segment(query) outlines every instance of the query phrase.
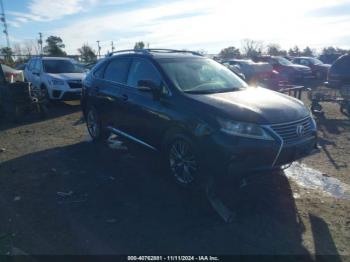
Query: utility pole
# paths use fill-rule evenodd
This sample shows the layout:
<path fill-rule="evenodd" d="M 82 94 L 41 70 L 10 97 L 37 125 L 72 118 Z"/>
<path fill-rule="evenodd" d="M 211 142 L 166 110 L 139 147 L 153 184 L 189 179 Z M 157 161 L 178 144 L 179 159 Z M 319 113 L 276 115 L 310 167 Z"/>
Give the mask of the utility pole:
<path fill-rule="evenodd" d="M 10 48 L 10 44 L 8 30 L 6 19 L 4 7 L 3 2 L 3 0 L 0 0 L 1 8 L 1 12 L 0 16 L 1 15 L 0 19 L 3 24 L 4 29 L 3 32 L 5 34 L 7 43 L 7 47 Z"/>
<path fill-rule="evenodd" d="M 111 40 L 111 47 L 112 53 L 113 53 L 115 49 L 114 44 L 113 40 L 112 42 Z"/>
<path fill-rule="evenodd" d="M 39 38 L 38 43 L 40 47 L 40 55 L 42 55 L 43 51 L 43 47 L 42 34 L 43 33 L 39 32 Z"/>
<path fill-rule="evenodd" d="M 99 40 L 95 41 L 97 42 L 98 48 L 98 57 L 100 58 L 101 57 L 100 50 L 101 52 L 100 41 Z"/>

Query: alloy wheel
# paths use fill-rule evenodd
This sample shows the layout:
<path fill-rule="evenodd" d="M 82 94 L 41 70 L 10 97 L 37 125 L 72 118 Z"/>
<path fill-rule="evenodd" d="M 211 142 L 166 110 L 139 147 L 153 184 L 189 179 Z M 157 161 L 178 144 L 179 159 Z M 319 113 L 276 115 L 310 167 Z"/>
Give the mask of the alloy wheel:
<path fill-rule="evenodd" d="M 195 179 L 195 175 L 198 169 L 198 166 L 196 158 L 192 148 L 186 141 L 182 139 L 178 139 L 171 145 L 169 153 L 169 160 L 170 168 L 175 178 L 180 184 L 187 185 L 191 184 Z"/>
<path fill-rule="evenodd" d="M 97 138 L 99 134 L 99 127 L 98 122 L 97 115 L 95 111 L 96 110 L 90 109 L 87 116 L 87 126 L 89 133 L 93 139 Z"/>

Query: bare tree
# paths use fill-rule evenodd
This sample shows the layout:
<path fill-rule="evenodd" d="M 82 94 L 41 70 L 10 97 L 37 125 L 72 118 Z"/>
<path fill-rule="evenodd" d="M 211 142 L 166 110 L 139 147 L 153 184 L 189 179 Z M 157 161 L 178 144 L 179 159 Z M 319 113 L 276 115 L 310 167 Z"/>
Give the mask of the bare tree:
<path fill-rule="evenodd" d="M 249 58 L 253 58 L 254 57 L 262 54 L 264 47 L 263 42 L 250 39 L 244 39 L 242 42 L 242 46 L 241 50 L 242 50 L 244 55 Z"/>
<path fill-rule="evenodd" d="M 26 40 L 24 43 L 24 54 L 28 56 L 37 55 L 39 54 L 39 48 L 36 41 L 34 40 Z"/>

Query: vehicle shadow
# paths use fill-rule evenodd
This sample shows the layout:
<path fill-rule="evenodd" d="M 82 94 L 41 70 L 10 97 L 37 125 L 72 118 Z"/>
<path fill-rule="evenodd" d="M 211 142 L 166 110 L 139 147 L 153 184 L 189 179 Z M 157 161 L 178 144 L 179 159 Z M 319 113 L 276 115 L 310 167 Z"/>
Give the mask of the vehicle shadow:
<path fill-rule="evenodd" d="M 9 129 L 16 127 L 30 124 L 38 122 L 44 121 L 55 118 L 70 114 L 78 111 L 81 110 L 79 101 L 75 101 L 73 102 L 57 102 L 53 104 L 51 104 L 48 108 L 48 112 L 47 116 L 43 118 L 38 112 L 29 112 L 23 115 L 19 121 L 15 122 L 12 121 L 6 117 L 0 115 L 0 132 Z"/>
<path fill-rule="evenodd" d="M 0 205 L 2 209 L 0 216 L 0 231 L 11 236 L 11 245 L 29 254 L 222 254 L 299 254 L 309 258 L 307 250 L 302 246 L 302 235 L 304 226 L 300 219 L 288 181 L 282 173 L 261 173 L 248 180 L 246 185 L 242 187 L 227 184 L 222 187 L 221 196 L 236 213 L 236 220 L 229 224 L 224 223 L 213 210 L 204 194 L 178 188 L 168 176 L 164 174 L 156 156 L 142 150 L 112 150 L 104 145 L 87 142 L 81 142 L 73 145 L 51 149 L 26 155 L 3 163 L 0 167 Z"/>
<path fill-rule="evenodd" d="M 338 255 L 338 253 L 336 247 L 329 230 L 327 223 L 321 218 L 313 214 L 309 213 L 310 222 L 314 241 L 315 249 L 316 254 L 318 254 L 317 260 L 320 261 L 331 261 L 340 262 L 341 260 Z"/>

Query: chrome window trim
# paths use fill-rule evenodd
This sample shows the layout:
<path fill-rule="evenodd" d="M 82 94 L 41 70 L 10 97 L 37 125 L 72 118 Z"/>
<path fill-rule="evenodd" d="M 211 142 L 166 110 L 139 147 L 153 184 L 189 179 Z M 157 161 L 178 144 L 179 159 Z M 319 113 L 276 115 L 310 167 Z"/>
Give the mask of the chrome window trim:
<path fill-rule="evenodd" d="M 108 126 L 107 129 L 111 131 L 113 133 L 117 135 L 120 135 L 124 137 L 142 145 L 154 151 L 159 151 L 156 148 L 139 139 L 124 132 L 120 130 L 110 126 Z"/>

